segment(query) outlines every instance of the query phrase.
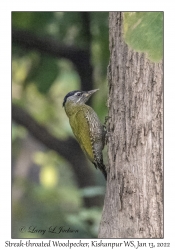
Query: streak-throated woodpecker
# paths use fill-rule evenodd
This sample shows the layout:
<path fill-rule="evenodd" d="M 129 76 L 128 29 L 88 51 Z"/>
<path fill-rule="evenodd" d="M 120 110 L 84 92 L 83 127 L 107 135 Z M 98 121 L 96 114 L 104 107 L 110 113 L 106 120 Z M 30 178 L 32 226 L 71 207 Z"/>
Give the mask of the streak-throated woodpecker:
<path fill-rule="evenodd" d="M 90 161 L 97 167 L 101 170 L 107 180 L 107 175 L 105 166 L 103 162 L 103 158 L 102 151 L 104 147 L 105 139 L 105 130 L 98 117 L 94 110 L 89 106 L 85 104 L 92 94 L 96 92 L 98 89 L 88 91 L 80 91 L 78 90 L 70 92 L 65 96 L 63 103 L 64 108 L 67 115 L 69 119 L 70 124 L 74 134 L 78 141 L 82 149 Z"/>

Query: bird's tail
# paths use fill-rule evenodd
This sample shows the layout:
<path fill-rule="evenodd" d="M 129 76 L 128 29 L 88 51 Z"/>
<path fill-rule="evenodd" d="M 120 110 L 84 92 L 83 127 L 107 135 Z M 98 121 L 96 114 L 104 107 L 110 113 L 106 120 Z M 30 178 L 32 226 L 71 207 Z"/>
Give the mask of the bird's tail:
<path fill-rule="evenodd" d="M 107 178 L 106 165 L 105 167 L 104 163 L 100 168 L 100 169 L 102 172 L 105 178 L 106 181 L 107 179 Z"/>
<path fill-rule="evenodd" d="M 105 178 L 106 181 L 107 179 L 107 174 L 106 167 L 103 162 L 104 161 L 99 161 L 101 162 L 96 162 L 98 163 L 94 164 L 96 168 L 99 168 L 103 174 Z"/>

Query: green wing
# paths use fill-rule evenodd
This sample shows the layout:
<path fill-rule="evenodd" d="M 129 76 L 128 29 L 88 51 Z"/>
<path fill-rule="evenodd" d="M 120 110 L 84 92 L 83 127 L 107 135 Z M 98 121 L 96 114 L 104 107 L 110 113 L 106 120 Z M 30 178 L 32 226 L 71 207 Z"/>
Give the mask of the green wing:
<path fill-rule="evenodd" d="M 86 116 L 87 112 L 89 112 L 88 109 L 86 113 L 83 109 L 80 109 L 80 110 L 76 112 L 76 114 L 72 116 L 70 120 L 70 124 L 72 128 L 73 132 L 79 143 L 82 149 L 89 159 L 90 161 L 94 162 L 94 158 L 92 146 L 90 132 L 90 126 L 89 121 Z"/>

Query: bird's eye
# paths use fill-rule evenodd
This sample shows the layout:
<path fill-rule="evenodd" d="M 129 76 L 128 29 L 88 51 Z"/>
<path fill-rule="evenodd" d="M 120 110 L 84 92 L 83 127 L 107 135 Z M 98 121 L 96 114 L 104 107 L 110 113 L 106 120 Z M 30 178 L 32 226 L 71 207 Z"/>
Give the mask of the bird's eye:
<path fill-rule="evenodd" d="M 81 96 L 81 93 L 77 93 L 77 96 Z"/>

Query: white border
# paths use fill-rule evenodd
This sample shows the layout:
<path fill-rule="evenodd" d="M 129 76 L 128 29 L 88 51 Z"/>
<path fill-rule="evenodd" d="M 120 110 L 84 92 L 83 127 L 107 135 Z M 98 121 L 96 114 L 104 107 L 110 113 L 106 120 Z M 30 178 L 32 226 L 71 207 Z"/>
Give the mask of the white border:
<path fill-rule="evenodd" d="M 175 180 L 175 128 L 175 59 L 175 33 L 174 29 L 175 19 L 175 14 L 173 1 L 108 1 L 93 1 L 91 5 L 91 1 L 83 2 L 83 7 L 80 1 L 24 1 L 7 1 L 1 2 L 0 27 L 0 112 L 0 196 L 0 208 L 1 223 L 0 230 L 0 245 L 4 247 L 5 240 L 11 240 L 11 11 L 57 11 L 115 11 L 164 11 L 165 25 L 164 40 L 165 62 L 164 91 L 165 95 L 164 102 L 164 113 L 165 111 L 164 122 L 165 127 L 164 130 L 164 161 L 165 181 L 164 185 L 165 189 L 164 193 L 165 201 L 165 221 L 164 219 L 165 227 L 164 239 L 160 242 L 170 242 L 172 246 L 168 249 L 175 249 L 175 238 L 174 234 L 175 230 L 175 204 L 174 200 Z"/>

